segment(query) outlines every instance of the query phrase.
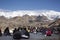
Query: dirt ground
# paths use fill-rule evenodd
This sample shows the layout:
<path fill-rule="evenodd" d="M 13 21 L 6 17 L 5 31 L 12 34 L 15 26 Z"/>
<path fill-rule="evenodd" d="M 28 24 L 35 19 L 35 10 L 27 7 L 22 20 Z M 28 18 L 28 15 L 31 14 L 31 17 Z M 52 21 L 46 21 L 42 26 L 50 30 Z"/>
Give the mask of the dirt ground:
<path fill-rule="evenodd" d="M 59 40 L 59 35 L 52 34 L 52 36 L 47 36 L 40 34 L 42 33 L 33 34 L 35 33 L 30 33 L 30 38 L 28 39 L 19 39 L 22 40 Z M 14 40 L 12 36 L 2 36 L 1 35 L 0 40 Z"/>

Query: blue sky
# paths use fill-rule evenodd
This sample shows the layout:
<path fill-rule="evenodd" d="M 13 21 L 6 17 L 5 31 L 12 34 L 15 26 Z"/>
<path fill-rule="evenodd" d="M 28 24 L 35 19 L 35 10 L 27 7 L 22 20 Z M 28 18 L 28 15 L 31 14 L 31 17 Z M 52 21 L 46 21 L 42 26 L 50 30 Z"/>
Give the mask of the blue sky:
<path fill-rule="evenodd" d="M 60 0 L 0 0 L 0 9 L 9 10 L 51 10 L 60 11 Z"/>

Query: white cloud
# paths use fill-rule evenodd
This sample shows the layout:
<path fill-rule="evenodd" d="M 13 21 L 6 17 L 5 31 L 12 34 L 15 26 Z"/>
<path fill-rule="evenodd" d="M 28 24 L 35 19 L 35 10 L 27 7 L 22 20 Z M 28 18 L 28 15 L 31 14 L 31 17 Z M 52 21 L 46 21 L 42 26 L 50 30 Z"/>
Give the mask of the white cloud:
<path fill-rule="evenodd" d="M 52 10 L 22 10 L 12 11 L 0 10 L 0 16 L 4 16 L 9 18 L 9 17 L 22 16 L 26 14 L 31 15 L 29 16 L 34 15 L 42 15 L 46 16 L 50 19 L 54 17 L 60 16 L 60 12 L 59 12 Z"/>

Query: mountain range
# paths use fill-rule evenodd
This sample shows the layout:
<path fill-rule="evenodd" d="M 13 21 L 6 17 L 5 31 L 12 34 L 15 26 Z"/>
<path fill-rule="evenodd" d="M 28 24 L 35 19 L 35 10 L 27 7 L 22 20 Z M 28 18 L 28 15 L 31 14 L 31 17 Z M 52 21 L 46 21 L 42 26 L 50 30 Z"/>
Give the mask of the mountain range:
<path fill-rule="evenodd" d="M 5 29 L 6 27 L 10 27 L 10 29 L 14 28 L 15 27 L 20 27 L 27 26 L 40 27 L 43 25 L 45 27 L 51 23 L 56 19 L 60 18 L 60 12 L 53 11 L 51 10 L 47 11 L 43 10 L 39 11 L 41 10 L 35 11 L 37 10 L 33 11 L 28 10 L 30 11 L 24 10 L 26 11 L 23 10 L 21 11 L 0 11 L 0 28 Z M 54 19 L 54 20 L 53 21 L 53 19 Z"/>
<path fill-rule="evenodd" d="M 22 10 L 10 11 L 4 10 L 0 10 L 0 16 L 4 16 L 8 18 L 10 18 L 18 16 L 22 16 L 28 14 L 26 15 L 33 16 L 31 15 L 35 16 L 39 16 L 38 15 L 42 16 L 46 16 L 49 20 L 52 20 L 58 17 L 59 19 L 60 17 L 60 12 L 52 10 Z"/>

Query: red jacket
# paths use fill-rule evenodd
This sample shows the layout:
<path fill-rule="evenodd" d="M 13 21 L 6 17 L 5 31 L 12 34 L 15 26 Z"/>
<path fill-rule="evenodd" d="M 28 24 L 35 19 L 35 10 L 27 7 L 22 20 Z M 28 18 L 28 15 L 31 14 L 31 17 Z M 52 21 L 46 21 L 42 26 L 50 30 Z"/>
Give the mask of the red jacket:
<path fill-rule="evenodd" d="M 51 30 L 47 30 L 46 33 L 46 35 L 51 35 L 51 33 L 52 35 Z"/>

